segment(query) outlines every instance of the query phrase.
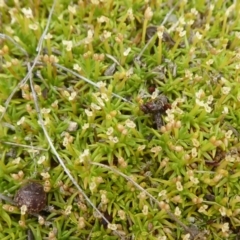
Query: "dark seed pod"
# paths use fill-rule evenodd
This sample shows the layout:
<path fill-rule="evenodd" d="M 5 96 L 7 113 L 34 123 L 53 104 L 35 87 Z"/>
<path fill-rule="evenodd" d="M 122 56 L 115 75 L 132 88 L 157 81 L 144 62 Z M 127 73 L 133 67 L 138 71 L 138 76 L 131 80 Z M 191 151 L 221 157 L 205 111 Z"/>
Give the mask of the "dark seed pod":
<path fill-rule="evenodd" d="M 28 206 L 27 207 L 27 212 L 30 213 L 37 213 L 44 209 L 46 205 L 46 191 L 45 193 L 43 187 L 41 184 L 33 182 L 31 182 L 27 184 L 19 189 L 15 196 L 14 201 L 15 201 L 17 206 L 20 207 L 21 207 L 24 205 Z"/>

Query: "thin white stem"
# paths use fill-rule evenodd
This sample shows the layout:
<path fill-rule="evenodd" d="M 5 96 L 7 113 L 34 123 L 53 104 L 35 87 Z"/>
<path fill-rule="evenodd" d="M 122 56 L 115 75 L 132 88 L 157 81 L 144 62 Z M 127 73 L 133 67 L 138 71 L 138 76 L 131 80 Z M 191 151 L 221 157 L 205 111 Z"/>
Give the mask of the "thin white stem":
<path fill-rule="evenodd" d="M 54 1 L 49 14 L 47 23 L 43 33 L 38 44 L 37 49 L 37 54 L 35 58 L 34 59 L 33 63 L 28 71 L 27 75 L 25 76 L 13 90 L 10 95 L 7 99 L 5 103 L 5 107 L 4 111 L 2 111 L 0 118 L 0 123 L 3 117 L 6 112 L 12 98 L 19 88 L 21 88 L 28 80 L 31 75 L 34 68 L 38 61 L 42 50 L 43 40 L 47 33 L 52 16 L 55 6 L 57 0 L 54 0 Z M 9 37 L 8 39 L 10 39 Z"/>
<path fill-rule="evenodd" d="M 111 167 L 100 163 L 94 162 L 90 162 L 90 164 L 102 167 L 112 171 L 113 172 L 121 176 L 127 180 L 128 181 L 132 183 L 136 188 L 142 192 L 143 192 L 153 201 L 158 204 L 159 208 L 160 206 L 160 202 L 152 195 L 147 191 L 128 176 L 114 168 Z M 194 234 L 189 227 L 188 227 L 179 220 L 174 214 L 169 211 L 166 211 L 169 217 L 181 226 L 184 230 L 188 232 L 193 236 Z"/>
<path fill-rule="evenodd" d="M 110 223 L 105 217 L 91 201 L 89 198 L 78 184 L 74 178 L 71 174 L 69 170 L 64 163 L 64 162 L 58 153 L 50 137 L 46 128 L 45 127 L 40 109 L 38 102 L 37 95 L 35 91 L 32 79 L 32 78 L 30 75 L 29 82 L 30 80 L 30 85 L 33 96 L 35 107 L 37 114 L 39 122 L 46 138 L 52 151 L 57 158 L 64 171 L 80 193 L 83 195 L 86 200 L 92 207 L 102 218 L 107 224 L 111 224 Z M 113 231 L 120 237 L 122 237 L 120 235 L 117 231 Z M 31 69 L 30 64 L 28 64 L 28 68 Z"/>
<path fill-rule="evenodd" d="M 75 76 L 92 85 L 97 88 L 99 88 L 99 87 L 96 83 L 85 77 L 73 71 L 72 70 L 61 65 L 56 63 L 54 63 L 54 66 L 63 70 L 70 73 Z M 133 103 L 117 94 L 113 93 L 112 94 L 113 96 L 118 98 L 122 100 L 131 104 L 133 104 Z"/>
<path fill-rule="evenodd" d="M 26 145 L 22 144 L 19 144 L 11 142 L 0 141 L 1 142 L 4 144 L 9 145 L 20 147 L 27 148 L 40 151 L 49 151 L 46 149 L 33 146 Z"/>
<path fill-rule="evenodd" d="M 28 55 L 27 51 L 18 44 L 14 39 L 7 35 L 2 33 L 0 33 L 0 38 L 5 39 L 13 43 L 22 53 L 28 57 Z"/>

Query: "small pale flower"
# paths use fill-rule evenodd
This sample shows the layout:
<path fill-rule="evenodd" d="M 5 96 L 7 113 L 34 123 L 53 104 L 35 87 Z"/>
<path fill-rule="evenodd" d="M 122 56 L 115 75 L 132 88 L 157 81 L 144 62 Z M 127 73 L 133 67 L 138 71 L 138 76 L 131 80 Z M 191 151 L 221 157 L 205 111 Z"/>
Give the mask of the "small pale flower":
<path fill-rule="evenodd" d="M 167 191 L 166 190 L 162 190 L 158 195 L 159 197 L 166 196 Z"/>
<path fill-rule="evenodd" d="M 70 4 L 68 7 L 68 11 L 74 15 L 76 14 L 76 6 L 74 5 L 75 6 L 70 6 Z"/>
<path fill-rule="evenodd" d="M 117 225 L 115 224 L 110 224 L 109 222 L 108 227 L 108 229 L 110 229 L 114 231 L 118 230 L 117 229 Z"/>
<path fill-rule="evenodd" d="M 130 77 L 133 73 L 133 67 L 131 67 L 124 73 L 126 73 L 126 77 Z"/>
<path fill-rule="evenodd" d="M 93 193 L 93 192 L 96 188 L 97 186 L 95 182 L 94 181 L 90 183 L 89 188 L 92 193 Z"/>
<path fill-rule="evenodd" d="M 188 26 L 192 26 L 194 22 L 194 20 L 188 20 L 187 23 Z"/>
<path fill-rule="evenodd" d="M 239 39 L 240 39 L 240 32 L 238 31 L 239 32 L 235 32 L 235 36 Z"/>
<path fill-rule="evenodd" d="M 202 34 L 201 34 L 197 31 L 195 35 L 195 37 L 199 40 L 203 39 L 202 38 Z"/>
<path fill-rule="evenodd" d="M 109 127 L 107 130 L 106 134 L 109 136 L 113 134 L 114 130 L 113 127 Z"/>
<path fill-rule="evenodd" d="M 103 34 L 101 36 L 101 40 L 103 41 L 109 38 L 110 38 L 112 33 L 109 31 L 104 30 Z"/>
<path fill-rule="evenodd" d="M 76 97 L 77 96 L 77 92 L 75 91 L 71 92 L 71 93 L 68 99 L 69 101 L 73 101 Z"/>
<path fill-rule="evenodd" d="M 11 162 L 14 164 L 19 164 L 21 160 L 21 159 L 22 158 L 18 157 L 16 158 Z"/>
<path fill-rule="evenodd" d="M 222 206 L 219 210 L 219 211 L 222 216 L 226 216 L 227 212 L 226 213 L 226 208 Z"/>
<path fill-rule="evenodd" d="M 25 121 L 25 117 L 22 117 L 17 123 L 18 126 L 23 124 Z"/>
<path fill-rule="evenodd" d="M 105 193 L 102 193 L 101 196 L 101 203 L 103 204 L 107 204 L 109 201 Z"/>
<path fill-rule="evenodd" d="M 238 102 L 240 102 L 240 94 L 238 94 L 237 97 Z"/>
<path fill-rule="evenodd" d="M 179 32 L 179 36 L 182 37 L 186 35 L 186 31 L 184 30 Z"/>
<path fill-rule="evenodd" d="M 78 226 L 81 230 L 82 229 L 84 228 L 86 224 L 85 225 L 85 221 L 83 217 L 79 217 L 78 222 Z"/>
<path fill-rule="evenodd" d="M 167 110 L 167 112 L 166 110 L 167 116 L 165 118 L 166 121 L 170 123 L 174 122 L 174 118 L 175 118 L 174 114 Z"/>
<path fill-rule="evenodd" d="M 45 221 L 43 217 L 39 215 L 38 218 L 38 222 L 41 226 L 42 225 L 46 222 Z"/>
<path fill-rule="evenodd" d="M 85 149 L 81 155 L 80 153 L 79 160 L 81 164 L 90 154 L 89 149 Z"/>
<path fill-rule="evenodd" d="M 42 172 L 40 175 L 42 176 L 44 180 L 49 179 L 50 178 L 50 174 L 47 172 Z"/>
<path fill-rule="evenodd" d="M 27 211 L 27 206 L 26 205 L 22 205 L 20 209 L 21 209 L 21 215 L 25 215 Z"/>
<path fill-rule="evenodd" d="M 183 16 L 181 16 L 178 21 L 180 25 L 185 25 L 186 24 L 185 20 Z"/>
<path fill-rule="evenodd" d="M 127 13 L 128 17 L 131 21 L 135 19 L 134 17 L 132 8 L 128 9 Z"/>
<path fill-rule="evenodd" d="M 222 84 L 226 84 L 228 82 L 227 79 L 226 79 L 223 77 L 220 78 L 220 83 Z"/>
<path fill-rule="evenodd" d="M 57 63 L 59 60 L 56 56 L 52 55 L 50 55 L 49 60 L 50 63 Z"/>
<path fill-rule="evenodd" d="M 0 106 L 0 111 L 1 113 L 5 112 L 6 108 L 1 105 Z"/>
<path fill-rule="evenodd" d="M 232 130 L 228 130 L 225 134 L 225 137 L 228 139 L 230 139 L 233 132 Z"/>
<path fill-rule="evenodd" d="M 189 70 L 187 70 L 189 69 L 185 70 L 185 76 L 187 79 L 191 79 L 193 77 L 193 73 Z"/>
<path fill-rule="evenodd" d="M 63 90 L 63 95 L 68 98 L 69 98 L 70 94 L 69 92 L 65 90 L 64 92 Z"/>
<path fill-rule="evenodd" d="M 229 231 L 229 223 L 227 222 L 228 223 L 224 223 L 222 226 L 222 232 L 225 233 Z"/>
<path fill-rule="evenodd" d="M 99 5 L 100 1 L 98 0 L 91 0 L 91 3 L 94 5 Z"/>
<path fill-rule="evenodd" d="M 12 63 L 8 61 L 6 61 L 5 64 L 2 64 L 2 67 L 6 68 L 10 68 L 12 65 Z"/>
<path fill-rule="evenodd" d="M 141 192 L 138 194 L 138 198 L 142 200 L 146 199 L 146 193 L 145 192 Z"/>
<path fill-rule="evenodd" d="M 121 220 L 125 220 L 126 219 L 126 215 L 124 211 L 122 210 L 118 210 L 118 216 L 119 216 Z"/>
<path fill-rule="evenodd" d="M 109 99 L 106 93 L 101 93 L 101 98 L 107 102 L 109 101 Z"/>
<path fill-rule="evenodd" d="M 194 47 L 190 47 L 189 52 L 190 55 L 193 55 L 195 52 L 196 48 Z"/>
<path fill-rule="evenodd" d="M 41 156 L 37 162 L 39 165 L 43 163 L 46 159 L 46 157 L 45 156 Z"/>
<path fill-rule="evenodd" d="M 236 64 L 235 67 L 236 70 L 240 70 L 240 64 Z"/>
<path fill-rule="evenodd" d="M 100 88 L 105 88 L 106 87 L 106 83 L 102 81 L 100 81 L 95 84 Z"/>
<path fill-rule="evenodd" d="M 91 103 L 91 106 L 92 110 L 100 110 L 101 108 L 101 107 L 94 103 Z"/>
<path fill-rule="evenodd" d="M 183 187 L 180 181 L 176 181 L 176 187 L 178 191 L 182 191 L 183 189 Z"/>
<path fill-rule="evenodd" d="M 136 124 L 132 121 L 129 119 L 128 120 L 127 119 L 125 123 L 127 127 L 131 128 L 135 128 L 136 126 Z"/>
<path fill-rule="evenodd" d="M 174 213 L 177 217 L 181 216 L 181 211 L 178 206 L 177 208 L 176 206 Z"/>
<path fill-rule="evenodd" d="M 196 104 L 199 106 L 204 107 L 205 105 L 206 104 L 202 101 L 198 99 L 196 99 Z"/>
<path fill-rule="evenodd" d="M 174 145 L 174 150 L 178 152 L 182 152 L 183 151 L 183 147 L 179 145 L 175 146 Z"/>
<path fill-rule="evenodd" d="M 45 40 L 50 39 L 52 39 L 53 35 L 52 37 L 52 34 L 48 33 L 49 34 L 46 34 L 44 38 Z"/>
<path fill-rule="evenodd" d="M 198 155 L 197 149 L 195 147 L 193 148 L 192 149 L 191 153 L 193 158 L 197 157 Z"/>
<path fill-rule="evenodd" d="M 209 6 L 209 10 L 212 11 L 213 11 L 214 7 L 215 7 L 214 4 L 210 4 Z"/>
<path fill-rule="evenodd" d="M 102 16 L 98 18 L 97 17 L 97 22 L 100 23 L 105 23 L 109 22 L 109 18 L 105 17 L 106 16 Z"/>
<path fill-rule="evenodd" d="M 152 100 L 156 99 L 159 95 L 159 90 L 158 89 L 154 89 L 156 90 L 152 93 L 151 98 Z"/>
<path fill-rule="evenodd" d="M 74 138 L 73 136 L 72 136 L 67 132 L 63 133 L 62 136 L 64 133 L 63 146 L 65 146 L 66 148 L 67 145 L 73 142 Z"/>
<path fill-rule="evenodd" d="M 67 131 L 72 132 L 77 130 L 78 128 L 78 123 L 73 121 L 69 121 L 68 124 L 68 126 Z"/>
<path fill-rule="evenodd" d="M 199 182 L 198 178 L 196 178 L 192 176 L 190 176 L 190 181 L 196 185 L 199 183 Z"/>
<path fill-rule="evenodd" d="M 204 104 L 205 111 L 208 113 L 209 113 L 213 110 L 212 109 L 208 104 Z"/>
<path fill-rule="evenodd" d="M 209 95 L 207 99 L 207 103 L 208 105 L 212 104 L 213 100 L 214 100 L 213 95 Z"/>
<path fill-rule="evenodd" d="M 151 150 L 150 151 L 154 153 L 159 153 L 162 149 L 162 147 L 158 146 L 151 148 Z"/>
<path fill-rule="evenodd" d="M 229 155 L 228 154 L 225 158 L 227 162 L 235 162 L 235 160 L 236 160 L 234 156 Z"/>
<path fill-rule="evenodd" d="M 66 45 L 66 50 L 69 51 L 71 51 L 73 46 L 73 45 L 72 41 L 63 40 L 62 42 L 65 47 Z"/>
<path fill-rule="evenodd" d="M 6 6 L 5 2 L 3 1 L 5 0 L 0 0 L 0 8 L 2 8 Z"/>
<path fill-rule="evenodd" d="M 158 236 L 157 240 L 167 240 L 167 237 L 165 236 Z"/>
<path fill-rule="evenodd" d="M 146 147 L 146 145 L 140 145 L 139 147 L 138 145 L 137 151 L 139 151 L 139 152 L 145 149 Z"/>
<path fill-rule="evenodd" d="M 32 11 L 30 8 L 22 8 L 22 12 L 25 16 L 25 17 L 30 19 L 31 18 L 32 20 L 33 16 Z"/>
<path fill-rule="evenodd" d="M 109 136 L 109 140 L 114 143 L 118 143 L 119 141 L 117 137 Z"/>
<path fill-rule="evenodd" d="M 145 205 L 144 204 L 142 212 L 144 215 L 148 215 L 148 207 L 149 206 Z"/>
<path fill-rule="evenodd" d="M 208 205 L 205 205 L 205 204 L 201 206 L 198 210 L 199 213 L 203 213 L 206 212 L 207 208 L 208 210 Z"/>
<path fill-rule="evenodd" d="M 195 93 L 196 98 L 199 99 L 200 99 L 205 96 L 205 92 L 201 89 Z"/>
<path fill-rule="evenodd" d="M 90 29 L 89 31 L 88 29 L 87 36 L 84 41 L 86 45 L 87 44 L 90 44 L 93 40 L 94 31 Z"/>
<path fill-rule="evenodd" d="M 89 123 L 85 123 L 82 127 L 83 130 L 85 130 L 89 128 Z"/>
<path fill-rule="evenodd" d="M 102 99 L 103 98 L 97 97 L 96 98 L 96 99 L 98 103 L 102 108 L 103 106 L 104 108 L 105 104 Z"/>
<path fill-rule="evenodd" d="M 214 182 L 216 182 L 220 181 L 223 177 L 223 175 L 221 174 L 217 174 L 213 179 Z"/>
<path fill-rule="evenodd" d="M 157 29 L 157 35 L 160 40 L 163 38 L 164 28 L 165 30 L 164 26 L 159 26 Z"/>
<path fill-rule="evenodd" d="M 41 111 L 42 114 L 49 114 L 51 111 L 51 109 L 47 108 L 42 108 Z"/>
<path fill-rule="evenodd" d="M 153 11 L 152 13 L 151 7 L 147 7 L 144 13 L 144 18 L 147 20 L 151 20 L 151 19 L 153 15 Z"/>
<path fill-rule="evenodd" d="M 64 212 L 64 215 L 70 215 L 71 214 L 72 206 L 70 205 L 68 206 L 67 206 Z"/>
<path fill-rule="evenodd" d="M 85 112 L 88 117 L 89 117 L 93 116 L 93 112 L 88 110 L 89 109 L 85 109 Z"/>
<path fill-rule="evenodd" d="M 210 60 L 206 61 L 206 63 L 208 66 L 212 65 L 214 61 L 212 60 L 214 59 L 208 59 Z"/>
<path fill-rule="evenodd" d="M 198 10 L 197 12 L 196 8 L 191 8 L 190 12 L 194 15 L 197 16 L 198 14 Z"/>
<path fill-rule="evenodd" d="M 29 24 L 29 28 L 32 30 L 36 31 L 38 28 L 38 24 L 36 23 L 32 23 L 34 24 Z"/>
<path fill-rule="evenodd" d="M 190 232 L 189 234 L 188 232 L 185 236 L 184 234 L 182 240 L 190 240 L 191 238 Z"/>
<path fill-rule="evenodd" d="M 51 107 L 56 108 L 58 107 L 58 100 L 55 100 L 51 105 Z"/>
<path fill-rule="evenodd" d="M 228 95 L 231 90 L 231 88 L 229 87 L 222 87 L 221 91 L 224 95 Z"/>
<path fill-rule="evenodd" d="M 130 47 L 126 49 L 123 53 L 124 56 L 128 56 L 129 52 L 130 54 L 131 48 Z"/>
<path fill-rule="evenodd" d="M 208 31 L 210 28 L 210 26 L 208 22 L 205 26 L 205 31 Z"/>
<path fill-rule="evenodd" d="M 77 64 L 74 64 L 73 67 L 73 69 L 79 72 L 83 69 Z"/>
<path fill-rule="evenodd" d="M 199 147 L 200 145 L 199 141 L 195 138 L 193 138 L 192 141 L 194 147 Z"/>

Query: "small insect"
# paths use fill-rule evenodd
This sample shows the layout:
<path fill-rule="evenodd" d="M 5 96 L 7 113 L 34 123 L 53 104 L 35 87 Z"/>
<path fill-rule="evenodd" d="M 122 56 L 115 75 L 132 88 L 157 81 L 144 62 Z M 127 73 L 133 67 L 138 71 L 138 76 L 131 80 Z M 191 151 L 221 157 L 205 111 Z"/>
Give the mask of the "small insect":
<path fill-rule="evenodd" d="M 27 207 L 27 212 L 30 213 L 37 213 L 43 210 L 46 206 L 46 201 L 47 197 L 43 187 L 41 184 L 33 182 L 30 182 L 19 189 L 14 198 L 14 201 L 18 207 L 23 207 L 21 206 L 26 205 Z"/>
<path fill-rule="evenodd" d="M 140 106 L 141 110 L 145 113 L 147 114 L 148 113 L 152 114 L 158 130 L 164 125 L 162 118 L 162 113 L 163 115 L 166 111 L 166 110 L 171 108 L 171 106 L 168 101 L 167 97 L 165 95 L 161 94 L 155 99 L 151 101 L 145 103 Z"/>

